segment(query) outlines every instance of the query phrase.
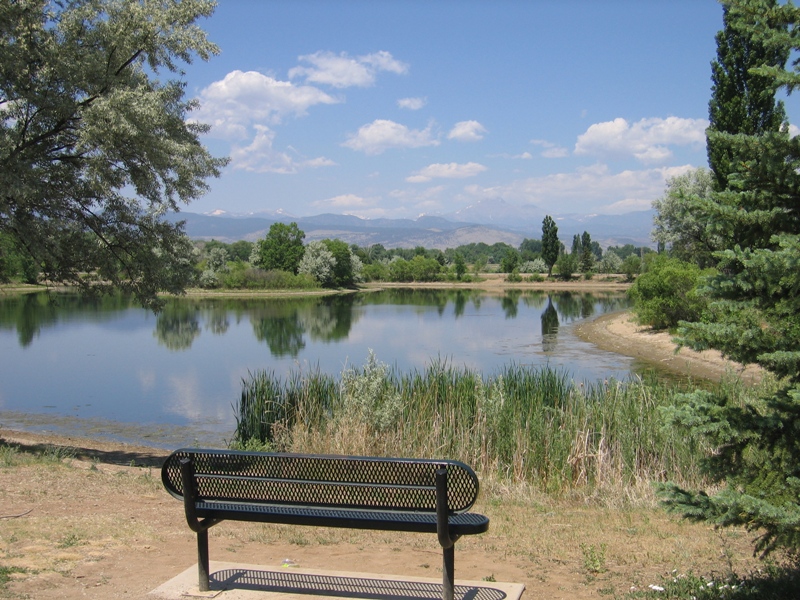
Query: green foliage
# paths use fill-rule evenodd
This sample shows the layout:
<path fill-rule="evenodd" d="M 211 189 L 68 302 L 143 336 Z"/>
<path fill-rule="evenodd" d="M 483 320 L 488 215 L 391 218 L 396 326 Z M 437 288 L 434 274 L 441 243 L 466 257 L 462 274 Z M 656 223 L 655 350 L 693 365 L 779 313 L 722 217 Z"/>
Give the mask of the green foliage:
<path fill-rule="evenodd" d="M 704 273 L 696 265 L 662 255 L 658 255 L 654 260 L 648 262 L 647 271 L 638 277 L 628 291 L 628 295 L 634 302 L 633 311 L 639 324 L 648 325 L 655 329 L 669 329 L 677 327 L 680 321 L 699 321 L 708 305 L 708 301 L 702 293 L 698 293 L 697 287 Z"/>
<path fill-rule="evenodd" d="M 547 271 L 547 266 L 541 256 L 531 261 L 527 261 L 523 263 L 520 267 L 520 272 L 525 273 L 530 273 L 539 274 Z"/>
<path fill-rule="evenodd" d="M 306 274 L 314 278 L 320 285 L 327 286 L 332 286 L 333 282 L 333 267 L 335 259 L 332 253 L 322 241 L 313 241 L 306 246 L 303 257 L 298 267 L 299 274 Z"/>
<path fill-rule="evenodd" d="M 753 35 L 747 28 L 752 23 L 738 7 L 743 2 L 723 2 L 723 29 L 716 34 L 717 58 L 712 64 L 712 96 L 709 104 L 708 157 L 716 191 L 728 189 L 730 175 L 736 171 L 736 162 L 746 158 L 728 144 L 724 137 L 717 137 L 715 133 L 757 135 L 768 132 L 779 132 L 786 117 L 783 102 L 774 99 L 780 83 L 776 78 L 752 71 L 752 69 L 767 66 L 783 69 L 789 57 L 790 51 L 787 45 L 774 43 L 760 35 Z M 748 0 L 747 11 L 755 11 L 763 15 L 777 6 L 777 0 Z M 773 35 L 782 35 L 788 30 L 785 22 L 780 24 L 772 23 Z"/>
<path fill-rule="evenodd" d="M 559 256 L 555 266 L 555 270 L 557 273 L 559 278 L 565 281 L 569 281 L 578 268 L 578 260 L 575 254 L 568 254 L 564 253 Z"/>
<path fill-rule="evenodd" d="M 553 267 L 558 259 L 560 251 L 560 242 L 558 239 L 558 229 L 552 217 L 548 215 L 543 219 L 542 234 L 542 257 L 548 269 L 548 275 L 552 274 Z"/>
<path fill-rule="evenodd" d="M 14 566 L 8 567 L 0 565 L 0 590 L 5 589 L 6 585 L 11 579 L 13 574 L 27 573 L 32 572 L 28 569 L 23 567 Z"/>
<path fill-rule="evenodd" d="M 540 257 L 543 249 L 542 241 L 538 239 L 531 239 L 525 238 L 519 246 L 522 261 L 529 261 Z"/>
<path fill-rule="evenodd" d="M 583 557 L 583 565 L 585 570 L 592 575 L 597 575 L 607 571 L 606 560 L 606 555 L 607 545 L 601 543 L 599 547 L 592 545 L 581 543 L 580 547 Z"/>
<path fill-rule="evenodd" d="M 769 129 L 748 133 L 709 132 L 709 144 L 724 145 L 728 157 L 727 187 L 714 192 L 702 207 L 712 232 L 725 240 L 725 249 L 717 253 L 719 273 L 702 289 L 711 302 L 704 321 L 683 324 L 680 333 L 683 343 L 695 349 L 715 348 L 741 363 L 757 363 L 781 379 L 776 390 L 764 390 L 761 400 L 739 403 L 733 396 L 695 392 L 672 416 L 673 421 L 705 436 L 716 449 L 705 462 L 705 471 L 722 490 L 713 495 L 669 485 L 663 491 L 669 508 L 690 518 L 723 526 L 738 525 L 759 533 L 755 549 L 765 554 L 784 547 L 796 553 L 800 548 L 800 332 L 800 220 L 797 213 L 800 185 L 800 139 Z M 780 53 L 800 50 L 794 36 L 786 36 L 787 28 L 795 32 L 800 20 L 800 10 L 793 5 L 751 0 L 728 0 L 725 4 L 727 26 Z M 780 85 L 792 90 L 800 85 L 797 62 L 792 73 L 766 61 L 747 73 L 774 79 L 765 89 Z"/>
<path fill-rule="evenodd" d="M 133 292 L 144 305 L 160 306 L 159 291 L 181 293 L 193 277 L 192 247 L 183 234 L 183 225 L 166 222 L 163 215 L 202 195 L 207 189 L 206 178 L 218 176 L 227 159 L 213 158 L 199 141 L 208 127 L 189 118 L 195 102 L 184 100 L 181 64 L 197 57 L 206 60 L 218 51 L 195 22 L 212 14 L 215 4 L 208 0 L 185 0 L 177 4 L 152 0 L 77 0 L 70 2 L 21 1 L 0 3 L 0 93 L 3 103 L 0 136 L 0 233 L 13 237 L 17 250 L 28 255 L 47 280 L 72 284 L 89 293 L 119 288 Z"/>
<path fill-rule="evenodd" d="M 333 287 L 352 287 L 356 281 L 356 274 L 354 268 L 353 254 L 349 246 L 344 242 L 340 240 L 331 240 L 327 239 L 322 241 L 332 256 L 333 260 L 329 283 L 323 285 L 329 285 Z"/>
<path fill-rule="evenodd" d="M 590 234 L 588 232 L 584 231 L 581 237 L 581 244 L 580 263 L 579 268 L 582 273 L 590 273 L 594 267 L 595 259 L 594 249 Z"/>
<path fill-rule="evenodd" d="M 657 584 L 650 584 L 645 588 L 626 594 L 624 598 L 629 599 L 678 600 L 794 600 L 797 596 L 797 590 L 800 583 L 800 575 L 796 566 L 767 563 L 764 568 L 742 577 L 734 574 L 711 576 L 699 576 L 693 573 L 679 574 L 675 572 L 662 578 Z"/>
<path fill-rule="evenodd" d="M 366 281 L 390 281 L 389 270 L 389 266 L 387 262 L 374 262 L 364 266 L 363 271 L 363 276 Z"/>
<path fill-rule="evenodd" d="M 604 254 L 600 263 L 600 270 L 602 273 L 609 274 L 619 273 L 622 267 L 623 261 L 618 254 L 611 250 L 607 250 Z"/>
<path fill-rule="evenodd" d="M 629 254 L 622 262 L 620 269 L 625 276 L 626 281 L 630 282 L 634 281 L 641 271 L 641 266 L 642 262 L 639 256 L 635 254 Z"/>
<path fill-rule="evenodd" d="M 220 287 L 227 289 L 274 290 L 310 290 L 319 288 L 318 282 L 308 274 L 301 273 L 297 275 L 284 271 L 267 271 L 249 267 L 247 263 L 235 262 L 227 272 L 215 275 Z"/>
<path fill-rule="evenodd" d="M 296 275 L 305 251 L 303 242 L 305 235 L 295 222 L 288 224 L 277 222 L 272 224 L 265 238 L 258 242 L 256 250 L 257 261 L 255 265 L 266 270 L 283 270 Z"/>
<path fill-rule="evenodd" d="M 438 280 L 441 272 L 442 268 L 438 261 L 430 258 L 426 258 L 422 255 L 417 255 L 409 263 L 410 273 L 413 280 L 421 282 L 430 282 Z"/>
<path fill-rule="evenodd" d="M 631 255 L 636 255 L 642 257 L 654 251 L 648 247 L 637 247 L 632 244 L 627 244 L 621 247 L 615 246 L 609 246 L 606 251 L 615 253 L 619 258 L 624 259 Z"/>
<path fill-rule="evenodd" d="M 457 280 L 461 280 L 465 274 L 467 269 L 465 260 L 463 256 L 460 252 L 456 252 L 453 264 Z"/>
<path fill-rule="evenodd" d="M 361 369 L 351 367 L 342 373 L 336 417 L 347 420 L 354 419 L 365 424 L 376 434 L 380 434 L 395 426 L 404 411 L 400 395 L 391 383 L 388 365 L 379 362 L 371 349 L 366 363 Z"/>
<path fill-rule="evenodd" d="M 684 261 L 694 263 L 703 268 L 715 265 L 717 261 L 713 253 L 723 248 L 723 241 L 721 237 L 713 233 L 701 207 L 708 201 L 713 189 L 713 179 L 712 172 L 702 167 L 681 175 L 668 179 L 664 196 L 654 201 L 653 206 L 657 213 L 654 218 L 653 239 L 662 247 L 668 249 L 671 255 Z"/>
<path fill-rule="evenodd" d="M 520 261 L 520 255 L 518 251 L 509 248 L 504 255 L 500 263 L 500 272 L 505 273 L 510 273 L 519 267 Z"/>

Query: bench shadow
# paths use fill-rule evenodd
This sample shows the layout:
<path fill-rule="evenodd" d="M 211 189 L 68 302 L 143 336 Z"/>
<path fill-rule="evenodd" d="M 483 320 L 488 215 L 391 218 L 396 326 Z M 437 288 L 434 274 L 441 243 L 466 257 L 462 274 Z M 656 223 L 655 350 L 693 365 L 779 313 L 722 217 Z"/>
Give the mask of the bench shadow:
<path fill-rule="evenodd" d="M 8 441 L 0 435 L 0 447 L 15 447 L 23 452 L 40 455 L 52 453 L 54 448 L 63 447 L 68 455 L 80 460 L 95 460 L 101 463 L 123 466 L 143 466 L 160 468 L 169 452 L 155 449 L 151 451 L 127 450 L 116 449 L 112 450 L 104 450 L 77 445 L 63 446 L 51 443 L 28 441 Z"/>
<path fill-rule="evenodd" d="M 210 586 L 212 590 L 235 589 L 297 594 L 378 600 L 441 600 L 443 584 L 324 575 L 318 575 L 278 571 L 267 571 L 231 568 L 218 571 L 210 574 Z M 454 589 L 454 600 L 504 600 L 507 596 L 505 592 L 499 589 L 489 587 L 456 585 Z"/>

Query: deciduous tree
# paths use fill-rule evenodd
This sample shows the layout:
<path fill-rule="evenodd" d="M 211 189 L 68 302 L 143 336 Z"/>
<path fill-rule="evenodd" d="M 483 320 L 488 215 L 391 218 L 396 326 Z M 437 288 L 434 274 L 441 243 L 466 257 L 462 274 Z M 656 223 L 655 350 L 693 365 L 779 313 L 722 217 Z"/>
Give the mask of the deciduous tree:
<path fill-rule="evenodd" d="M 552 270 L 558 258 L 560 251 L 560 242 L 558 238 L 558 229 L 554 221 L 551 216 L 547 215 L 543 220 L 542 233 L 542 257 L 548 269 L 548 276 L 552 275 Z"/>
<path fill-rule="evenodd" d="M 162 216 L 206 192 L 206 178 L 218 175 L 226 160 L 212 157 L 198 139 L 207 128 L 189 118 L 194 102 L 185 100 L 180 65 L 197 57 L 206 60 L 218 51 L 196 22 L 212 13 L 215 3 L 209 0 L 72 0 L 64 3 L 41 0 L 1 0 L 0 9 L 0 233 L 13 237 L 15 244 L 35 261 L 47 281 L 72 283 L 88 291 L 120 288 L 134 292 L 145 305 L 156 306 L 159 291 L 181 292 L 192 277 L 192 247 L 179 224 L 170 224 Z"/>
<path fill-rule="evenodd" d="M 258 242 L 256 252 L 257 265 L 266 270 L 283 270 L 297 275 L 299 266 L 305 252 L 303 241 L 306 235 L 295 222 L 288 224 L 278 222 L 272 224 L 265 238 Z"/>
<path fill-rule="evenodd" d="M 665 193 L 662 197 L 654 201 L 652 205 L 656 212 L 653 222 L 652 238 L 661 246 L 665 247 L 673 257 L 688 262 L 692 262 L 703 268 L 715 265 L 714 252 L 723 248 L 723 239 L 708 227 L 709 223 L 706 213 L 698 211 L 698 205 L 704 205 L 710 202 L 713 189 L 713 173 L 707 169 L 701 167 L 667 180 Z"/>

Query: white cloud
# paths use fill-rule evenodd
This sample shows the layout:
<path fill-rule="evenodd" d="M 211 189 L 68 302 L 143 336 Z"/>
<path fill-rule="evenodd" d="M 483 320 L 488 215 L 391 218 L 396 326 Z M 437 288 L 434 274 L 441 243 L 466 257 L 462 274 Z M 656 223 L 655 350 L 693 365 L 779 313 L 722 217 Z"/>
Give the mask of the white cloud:
<path fill-rule="evenodd" d="M 312 86 L 297 86 L 290 82 L 279 81 L 273 78 L 254 71 L 244 72 L 237 70 L 227 74 L 224 79 L 211 84 L 200 92 L 200 108 L 191 115 L 194 121 L 206 123 L 212 126 L 210 134 L 215 137 L 230 139 L 245 139 L 251 136 L 250 128 L 253 123 L 277 124 L 288 116 L 304 116 L 310 107 L 320 104 L 333 104 L 340 101 Z"/>
<path fill-rule="evenodd" d="M 800 134 L 800 128 L 797 126 L 793 124 L 789 124 L 789 133 L 790 137 L 795 137 Z"/>
<path fill-rule="evenodd" d="M 407 98 L 399 99 L 397 103 L 400 108 L 411 110 L 418 110 L 424 107 L 427 103 L 427 98 L 417 97 L 411 97 Z"/>
<path fill-rule="evenodd" d="M 575 154 L 580 155 L 615 156 L 632 156 L 646 164 L 657 164 L 665 162 L 673 156 L 669 146 L 684 146 L 691 145 L 700 146 L 705 144 L 705 130 L 709 123 L 703 119 L 688 119 L 675 117 L 643 119 L 633 124 L 622 118 L 591 125 L 584 134 L 579 136 L 575 146 Z"/>
<path fill-rule="evenodd" d="M 487 131 L 483 125 L 476 121 L 475 120 L 458 122 L 449 133 L 447 138 L 465 142 L 478 141 L 483 139 L 484 135 Z"/>
<path fill-rule="evenodd" d="M 503 186 L 485 188 L 475 185 L 468 186 L 464 189 L 473 197 L 488 198 L 503 197 L 506 201 L 524 204 L 532 203 L 557 213 L 588 213 L 621 214 L 637 208 L 643 210 L 650 208 L 652 201 L 664 193 L 666 179 L 682 174 L 694 167 L 690 165 L 612 172 L 606 165 L 597 164 L 574 171 L 518 180 Z"/>
<path fill-rule="evenodd" d="M 275 132 L 262 125 L 255 125 L 256 136 L 248 146 L 233 146 L 230 156 L 232 168 L 246 171 L 263 173 L 267 172 L 283 174 L 293 174 L 305 168 L 316 168 L 336 165 L 332 160 L 322 157 L 311 159 L 296 158 L 287 153 L 275 150 L 273 146 Z"/>
<path fill-rule="evenodd" d="M 379 119 L 361 127 L 356 134 L 352 134 L 342 146 L 355 150 L 364 152 L 369 155 L 379 154 L 390 148 L 414 148 L 439 145 L 439 140 L 432 134 L 432 124 L 423 130 L 411 130 L 405 126 L 390 120 L 383 120 Z"/>
<path fill-rule="evenodd" d="M 313 202 L 312 205 L 317 207 L 332 208 L 339 210 L 358 209 L 371 207 L 375 204 L 374 200 L 367 199 L 354 194 L 345 194 L 330 198 Z"/>
<path fill-rule="evenodd" d="M 422 169 L 406 179 L 407 182 L 414 183 L 423 183 L 435 178 L 466 178 L 475 176 L 487 169 L 485 166 L 478 163 L 471 162 L 464 164 L 453 163 L 441 164 L 432 164 Z"/>
<path fill-rule="evenodd" d="M 605 214 L 623 214 L 636 211 L 649 210 L 652 206 L 652 200 L 628 198 L 613 203 L 605 207 Z"/>
<path fill-rule="evenodd" d="M 308 66 L 298 66 L 289 71 L 290 80 L 302 76 L 306 82 L 329 85 L 337 88 L 356 87 L 368 87 L 374 85 L 378 72 L 385 71 L 404 75 L 408 70 L 408 65 L 393 58 L 389 52 L 383 51 L 353 58 L 346 53 L 335 54 L 331 52 L 319 52 L 301 56 L 297 59 L 310 65 Z"/>
<path fill-rule="evenodd" d="M 543 150 L 539 155 L 546 158 L 561 158 L 569 156 L 569 150 L 549 141 L 540 139 L 533 139 L 530 143 L 543 148 Z"/>

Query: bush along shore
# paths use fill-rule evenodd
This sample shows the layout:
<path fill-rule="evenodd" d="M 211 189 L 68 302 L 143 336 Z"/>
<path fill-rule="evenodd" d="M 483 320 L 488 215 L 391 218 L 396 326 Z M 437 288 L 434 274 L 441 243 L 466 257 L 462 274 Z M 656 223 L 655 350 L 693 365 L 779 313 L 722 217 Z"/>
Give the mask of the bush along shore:
<path fill-rule="evenodd" d="M 399 373 L 370 354 L 364 366 L 345 369 L 339 378 L 317 372 L 294 372 L 284 380 L 267 371 L 252 372 L 243 382 L 241 398 L 236 411 L 237 427 L 233 445 L 240 448 L 323 453 L 450 458 L 461 460 L 475 467 L 487 482 L 528 484 L 545 493 L 577 492 L 653 499 L 652 482 L 673 481 L 686 485 L 701 485 L 698 465 L 708 450 L 701 442 L 671 424 L 666 416 L 680 396 L 678 385 L 640 379 L 600 381 L 594 384 L 576 383 L 565 371 L 509 365 L 490 377 L 437 360 L 422 371 Z M 753 392 L 734 381 L 719 383 L 741 397 Z"/>

